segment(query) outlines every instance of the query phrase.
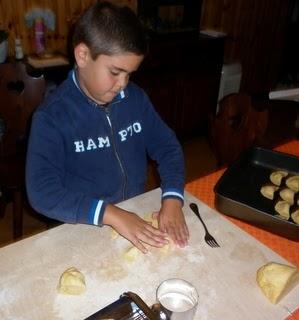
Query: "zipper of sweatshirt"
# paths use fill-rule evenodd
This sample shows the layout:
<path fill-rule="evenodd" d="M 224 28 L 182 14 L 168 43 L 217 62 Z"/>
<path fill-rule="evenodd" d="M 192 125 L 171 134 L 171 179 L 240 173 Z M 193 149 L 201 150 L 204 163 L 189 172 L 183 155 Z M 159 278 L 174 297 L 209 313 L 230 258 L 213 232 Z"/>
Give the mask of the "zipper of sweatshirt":
<path fill-rule="evenodd" d="M 116 147 L 115 136 L 113 127 L 109 113 L 108 107 L 105 107 L 106 118 L 107 118 L 109 125 L 111 129 L 112 141 L 113 149 L 118 162 L 122 173 L 124 178 L 123 184 L 122 195 L 123 200 L 127 199 L 126 198 L 127 180 L 127 176 L 121 160 L 118 152 Z"/>

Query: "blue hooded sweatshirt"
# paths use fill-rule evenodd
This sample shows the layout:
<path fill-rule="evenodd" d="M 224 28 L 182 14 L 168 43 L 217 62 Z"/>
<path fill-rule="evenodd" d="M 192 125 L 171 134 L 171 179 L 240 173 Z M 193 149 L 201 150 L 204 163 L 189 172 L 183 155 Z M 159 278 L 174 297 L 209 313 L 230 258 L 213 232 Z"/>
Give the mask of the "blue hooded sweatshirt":
<path fill-rule="evenodd" d="M 36 111 L 33 116 L 27 154 L 26 175 L 26 184 L 29 201 L 35 210 L 49 217 L 63 222 L 101 225 L 105 208 L 108 203 L 114 204 L 145 192 L 147 173 L 147 156 L 156 161 L 161 181 L 162 199 L 169 197 L 183 200 L 184 176 L 184 164 L 182 150 L 174 134 L 159 117 L 144 91 L 130 81 L 125 90 L 121 92 L 112 102 L 105 106 L 101 106 L 86 96 L 80 87 L 73 69 L 67 78 L 46 100 Z"/>

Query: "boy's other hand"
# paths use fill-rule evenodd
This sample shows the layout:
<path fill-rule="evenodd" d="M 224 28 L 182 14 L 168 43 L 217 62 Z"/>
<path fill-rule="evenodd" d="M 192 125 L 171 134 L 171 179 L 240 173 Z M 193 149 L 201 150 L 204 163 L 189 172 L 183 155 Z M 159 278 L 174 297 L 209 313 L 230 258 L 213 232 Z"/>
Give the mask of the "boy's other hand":
<path fill-rule="evenodd" d="M 109 204 L 106 208 L 103 219 L 103 224 L 112 226 L 115 230 L 127 239 L 142 252 L 145 253 L 148 251 L 144 245 L 145 244 L 156 247 L 162 247 L 169 242 L 166 239 L 167 233 L 155 228 L 148 222 L 144 220 L 134 213 L 121 209 L 113 205 Z"/>
<path fill-rule="evenodd" d="M 169 236 L 174 242 L 176 244 L 180 247 L 185 247 L 188 243 L 189 236 L 189 232 L 182 209 L 182 204 L 180 200 L 174 199 L 166 199 L 162 201 L 162 206 L 160 210 L 157 214 L 157 218 L 159 222 L 159 229 L 164 232 L 166 232 Z"/>

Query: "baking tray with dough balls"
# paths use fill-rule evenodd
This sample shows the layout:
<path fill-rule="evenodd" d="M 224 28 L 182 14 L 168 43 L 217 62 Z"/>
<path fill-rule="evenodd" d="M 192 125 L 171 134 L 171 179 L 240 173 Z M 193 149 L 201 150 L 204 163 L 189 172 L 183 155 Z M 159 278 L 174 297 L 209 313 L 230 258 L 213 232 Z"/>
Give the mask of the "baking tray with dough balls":
<path fill-rule="evenodd" d="M 294 223 L 299 224 L 298 220 L 299 210 L 299 175 L 290 175 L 287 171 L 281 170 L 272 171 L 269 177 L 270 182 L 268 182 L 260 187 L 260 193 L 266 198 L 273 201 L 274 210 L 277 217 Z"/>
<path fill-rule="evenodd" d="M 299 242 L 299 225 L 298 221 L 299 193 L 299 157 L 259 147 L 252 147 L 242 152 L 239 158 L 228 167 L 223 173 L 217 182 L 214 188 L 215 196 L 215 207 L 221 213 L 247 222 L 266 230 Z"/>

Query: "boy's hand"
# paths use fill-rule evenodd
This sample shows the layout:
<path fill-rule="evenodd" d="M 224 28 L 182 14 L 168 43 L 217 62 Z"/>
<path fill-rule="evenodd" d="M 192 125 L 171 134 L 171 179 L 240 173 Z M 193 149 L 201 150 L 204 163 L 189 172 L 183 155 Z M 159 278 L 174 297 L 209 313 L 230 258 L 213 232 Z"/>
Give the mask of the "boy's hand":
<path fill-rule="evenodd" d="M 185 247 L 188 243 L 189 236 L 189 232 L 182 209 L 182 205 L 180 200 L 174 199 L 166 199 L 162 201 L 162 206 L 157 216 L 159 223 L 159 229 L 167 233 L 174 242 L 176 244 L 181 247 Z"/>
<path fill-rule="evenodd" d="M 166 233 L 160 230 L 153 227 L 149 222 L 145 221 L 136 214 L 119 208 L 113 205 L 108 204 L 106 208 L 103 219 L 103 224 L 112 226 L 115 230 L 127 239 L 132 242 L 134 246 L 135 246 L 144 253 L 147 253 L 147 250 L 143 243 L 145 243 L 155 247 L 162 247 L 168 242 L 166 238 Z"/>

